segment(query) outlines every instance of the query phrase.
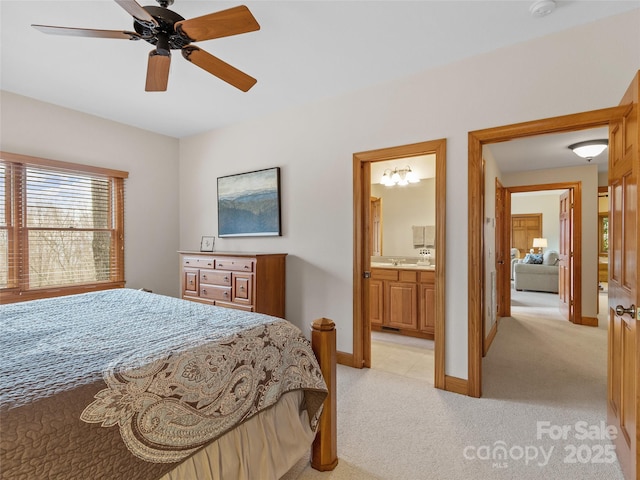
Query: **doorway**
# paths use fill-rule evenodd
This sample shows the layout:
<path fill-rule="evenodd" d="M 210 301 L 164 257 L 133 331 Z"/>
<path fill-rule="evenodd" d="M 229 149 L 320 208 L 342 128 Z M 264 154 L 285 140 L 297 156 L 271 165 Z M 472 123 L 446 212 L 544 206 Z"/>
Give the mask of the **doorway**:
<path fill-rule="evenodd" d="M 585 325 L 597 326 L 597 318 L 586 317 L 582 316 L 582 262 L 572 260 L 582 258 L 582 186 L 580 182 L 561 182 L 550 184 L 540 184 L 505 187 L 507 200 L 505 204 L 510 206 L 511 210 L 504 213 L 506 219 L 522 215 L 513 215 L 513 195 L 537 193 L 542 194 L 546 192 L 559 194 L 550 196 L 556 202 L 557 214 L 544 222 L 542 213 L 533 215 L 540 218 L 540 228 L 538 235 L 544 232 L 542 225 L 547 221 L 555 225 L 557 231 L 548 236 L 550 241 L 550 247 L 557 252 L 559 257 L 558 266 L 559 283 L 557 292 L 559 297 L 559 307 L 564 318 L 573 323 Z M 511 302 L 511 284 L 505 280 L 513 276 L 513 266 L 506 263 L 501 267 L 508 271 L 503 272 L 504 281 L 498 285 L 498 298 L 503 299 L 504 305 L 499 315 L 506 317 L 511 316 L 510 308 Z M 562 196 L 557 192 L 566 192 L 571 198 L 570 206 L 571 214 L 564 221 L 562 214 Z M 532 243 L 530 239 L 522 253 L 528 253 Z M 505 232 L 501 232 L 502 236 L 506 237 Z M 515 246 L 512 239 L 511 247 Z M 532 218 L 530 213 L 526 218 Z M 547 226 L 546 231 L 552 230 Z"/>
<path fill-rule="evenodd" d="M 446 139 L 436 140 L 357 153 L 353 155 L 354 175 L 354 270 L 353 355 L 349 364 L 357 368 L 371 368 L 371 278 L 371 258 L 372 254 L 371 231 L 371 168 L 373 163 L 425 155 L 435 155 L 436 172 L 435 189 L 436 206 L 435 213 L 435 275 L 433 297 L 434 311 L 434 385 L 438 388 L 445 388 L 444 360 L 444 339 L 445 259 L 446 245 L 445 241 L 446 163 Z M 456 385 L 454 380 L 449 387 L 455 391 Z"/>
<path fill-rule="evenodd" d="M 481 258 L 483 247 L 483 214 L 481 200 L 484 190 L 482 151 L 483 145 L 543 134 L 566 132 L 606 126 L 621 117 L 625 110 L 624 106 L 605 109 L 482 130 L 469 132 L 469 149 L 468 182 L 469 188 L 468 209 L 469 213 L 468 230 L 469 258 Z M 468 269 L 469 274 L 468 301 L 469 308 L 468 323 L 469 350 L 468 361 L 468 395 L 479 398 L 482 394 L 482 356 L 483 350 L 482 313 L 482 300 L 485 288 L 484 282 L 474 282 L 470 279 L 482 278 L 482 264 L 470 261 Z"/>

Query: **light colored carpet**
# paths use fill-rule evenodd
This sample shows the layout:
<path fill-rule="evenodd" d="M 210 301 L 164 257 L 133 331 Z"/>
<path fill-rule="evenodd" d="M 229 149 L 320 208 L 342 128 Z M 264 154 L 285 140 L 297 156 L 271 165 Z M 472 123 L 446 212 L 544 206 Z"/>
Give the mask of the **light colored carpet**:
<path fill-rule="evenodd" d="M 574 326 L 561 319 L 551 301 L 558 296 L 515 291 L 511 318 L 502 319 L 493 345 L 484 361 L 484 389 L 482 398 L 476 399 L 439 390 L 423 379 L 375 369 L 356 369 L 338 366 L 338 445 L 339 463 L 335 471 L 322 473 L 312 470 L 305 458 L 285 476 L 285 480 L 355 480 L 540 479 L 623 479 L 618 463 L 611 461 L 611 445 L 607 439 L 576 439 L 578 422 L 596 430 L 606 419 L 606 328 L 603 321 L 600 328 Z M 566 439 L 537 438 L 537 422 L 546 422 L 553 427 L 567 425 L 570 429 Z M 489 458 L 501 446 L 507 448 L 505 459 Z"/>

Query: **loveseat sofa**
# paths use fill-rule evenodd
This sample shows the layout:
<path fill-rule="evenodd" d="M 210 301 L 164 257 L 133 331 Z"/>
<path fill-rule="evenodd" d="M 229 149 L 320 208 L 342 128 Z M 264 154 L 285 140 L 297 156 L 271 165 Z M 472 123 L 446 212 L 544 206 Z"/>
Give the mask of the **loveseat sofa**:
<path fill-rule="evenodd" d="M 520 261 L 513 265 L 514 287 L 517 290 L 528 290 L 554 293 L 558 293 L 559 287 L 559 256 L 557 252 L 553 250 L 548 250 L 542 254 L 528 254 Z"/>

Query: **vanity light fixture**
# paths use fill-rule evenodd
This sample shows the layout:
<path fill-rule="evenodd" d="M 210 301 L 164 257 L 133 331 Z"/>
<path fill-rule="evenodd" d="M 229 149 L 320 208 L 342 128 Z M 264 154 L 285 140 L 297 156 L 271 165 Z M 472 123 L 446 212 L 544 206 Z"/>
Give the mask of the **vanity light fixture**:
<path fill-rule="evenodd" d="M 420 182 L 419 176 L 412 171 L 410 166 L 407 165 L 406 167 L 399 169 L 397 167 L 392 170 L 388 169 L 385 170 L 380 182 L 382 185 L 389 186 L 399 185 L 404 186 L 410 183 L 416 183 Z"/>
<path fill-rule="evenodd" d="M 607 148 L 608 144 L 608 140 L 604 139 L 600 139 L 596 140 L 586 141 L 576 143 L 567 147 L 570 149 L 577 155 L 587 160 L 587 161 L 591 161 L 595 157 L 599 155 Z"/>

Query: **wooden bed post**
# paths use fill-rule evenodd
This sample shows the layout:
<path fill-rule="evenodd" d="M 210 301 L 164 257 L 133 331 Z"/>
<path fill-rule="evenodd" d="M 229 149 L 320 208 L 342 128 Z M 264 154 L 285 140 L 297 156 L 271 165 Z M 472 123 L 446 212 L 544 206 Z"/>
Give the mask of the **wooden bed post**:
<path fill-rule="evenodd" d="M 328 395 L 324 402 L 323 412 L 319 421 L 318 431 L 312 446 L 311 459 L 311 467 L 320 471 L 334 470 L 338 462 L 337 451 L 337 415 L 336 392 L 336 333 L 334 321 L 326 318 L 319 318 L 312 323 L 312 348 L 316 356 L 329 391 Z"/>

